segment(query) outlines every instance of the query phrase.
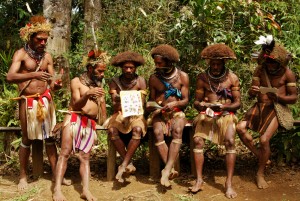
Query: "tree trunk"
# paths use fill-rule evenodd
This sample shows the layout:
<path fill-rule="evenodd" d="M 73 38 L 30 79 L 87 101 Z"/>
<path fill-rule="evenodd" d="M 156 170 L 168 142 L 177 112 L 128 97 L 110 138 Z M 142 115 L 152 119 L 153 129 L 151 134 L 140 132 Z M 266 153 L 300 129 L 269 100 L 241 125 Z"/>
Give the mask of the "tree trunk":
<path fill-rule="evenodd" d="M 69 78 L 70 70 L 70 66 L 68 60 L 64 55 L 68 52 L 70 48 L 71 22 L 71 18 L 72 0 L 62 0 L 58 1 L 50 0 L 44 0 L 43 11 L 45 16 L 52 24 L 53 28 L 50 36 L 48 40 L 47 51 L 51 53 L 53 57 L 54 63 L 54 67 L 57 73 L 62 67 L 64 71 L 63 80 L 63 86 L 68 89 L 70 89 L 70 76 Z"/>
<path fill-rule="evenodd" d="M 84 3 L 84 21 L 85 25 L 84 34 L 83 47 L 85 48 L 86 52 L 90 51 L 90 50 L 95 48 L 94 40 L 92 32 L 92 26 L 94 26 L 94 29 L 97 37 L 98 28 L 100 27 L 101 13 L 102 9 L 101 4 L 101 0 L 85 0 Z"/>

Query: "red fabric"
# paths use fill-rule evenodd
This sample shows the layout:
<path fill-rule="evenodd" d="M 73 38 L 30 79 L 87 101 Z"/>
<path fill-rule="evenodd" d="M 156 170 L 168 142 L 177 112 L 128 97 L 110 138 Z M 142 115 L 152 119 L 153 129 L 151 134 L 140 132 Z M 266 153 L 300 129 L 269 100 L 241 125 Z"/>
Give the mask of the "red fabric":
<path fill-rule="evenodd" d="M 42 98 L 45 97 L 46 97 L 50 102 L 52 98 L 51 96 L 50 89 L 47 89 L 43 94 L 38 97 L 31 98 L 27 98 L 27 108 L 32 109 L 33 107 L 33 100 L 37 100 L 42 103 L 43 107 L 44 106 L 44 102 Z"/>

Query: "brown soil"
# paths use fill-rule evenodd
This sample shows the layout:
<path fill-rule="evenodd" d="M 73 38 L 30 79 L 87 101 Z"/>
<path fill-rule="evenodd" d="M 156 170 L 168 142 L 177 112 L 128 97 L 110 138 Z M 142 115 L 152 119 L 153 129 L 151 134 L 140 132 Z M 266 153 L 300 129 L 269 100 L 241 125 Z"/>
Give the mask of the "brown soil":
<path fill-rule="evenodd" d="M 109 201 L 113 200 L 122 201 L 140 201 L 144 200 L 151 201 L 172 201 L 192 201 L 196 200 L 207 201 L 211 201 L 228 200 L 224 195 L 224 186 L 226 174 L 223 157 L 213 157 L 214 154 L 206 153 L 205 168 L 204 166 L 205 183 L 204 190 L 195 194 L 188 193 L 188 188 L 192 183 L 195 178 L 189 174 L 190 170 L 188 157 L 182 157 L 181 166 L 181 176 L 172 181 L 172 189 L 164 189 L 157 181 L 149 178 L 148 162 L 144 160 L 146 152 L 140 152 L 141 158 L 135 159 L 134 163 L 137 167 L 137 171 L 135 175 L 127 176 L 125 184 L 120 184 L 115 181 L 111 182 L 106 181 L 106 164 L 105 157 L 92 157 L 91 162 L 92 175 L 90 185 L 91 192 L 101 201 Z M 237 159 L 234 180 L 234 188 L 238 194 L 237 201 L 255 201 L 260 200 L 293 201 L 300 200 L 300 165 L 278 166 L 273 163 L 266 171 L 266 178 L 270 186 L 268 189 L 261 190 L 257 188 L 255 183 L 256 161 L 251 154 L 239 152 Z M 30 179 L 29 189 L 24 192 L 17 192 L 18 173 L 16 165 L 9 164 L 1 165 L 0 184 L 0 200 L 28 200 L 35 201 L 52 200 L 53 185 L 49 171 L 49 165 L 46 160 L 44 165 L 45 173 L 42 178 L 36 180 Z M 71 157 L 68 163 L 68 167 L 66 177 L 72 179 L 74 185 L 68 186 L 63 186 L 63 194 L 71 201 L 75 201 L 80 200 L 81 186 L 78 171 L 79 164 L 76 157 Z"/>

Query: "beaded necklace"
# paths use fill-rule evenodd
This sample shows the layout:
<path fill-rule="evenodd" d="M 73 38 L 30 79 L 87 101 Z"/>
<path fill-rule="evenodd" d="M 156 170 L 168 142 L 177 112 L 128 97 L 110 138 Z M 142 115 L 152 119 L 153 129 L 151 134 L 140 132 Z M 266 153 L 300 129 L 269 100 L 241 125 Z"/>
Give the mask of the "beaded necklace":
<path fill-rule="evenodd" d="M 220 88 L 222 82 L 225 81 L 226 78 L 228 74 L 229 70 L 227 69 L 224 70 L 223 74 L 219 75 L 221 76 L 216 77 L 210 74 L 210 67 L 207 71 L 208 79 L 209 86 L 211 91 L 215 93 L 219 92 Z"/>
<path fill-rule="evenodd" d="M 26 52 L 30 57 L 31 58 L 32 58 L 38 65 L 43 57 L 44 57 L 45 53 L 45 52 L 40 53 L 33 50 L 32 50 L 28 44 L 27 42 L 24 46 L 24 49 Z"/>

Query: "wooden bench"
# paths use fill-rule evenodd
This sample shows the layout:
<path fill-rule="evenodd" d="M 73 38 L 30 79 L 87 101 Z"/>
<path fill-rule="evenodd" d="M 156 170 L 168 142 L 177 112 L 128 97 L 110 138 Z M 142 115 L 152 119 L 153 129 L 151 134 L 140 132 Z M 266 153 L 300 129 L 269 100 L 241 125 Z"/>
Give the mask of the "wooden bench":
<path fill-rule="evenodd" d="M 161 160 L 159 154 L 155 145 L 155 138 L 152 127 L 149 127 L 147 131 L 149 146 L 149 160 L 150 176 L 154 178 L 159 178 L 160 174 L 160 170 Z M 33 171 L 33 175 L 36 179 L 43 174 L 43 140 L 34 140 L 32 144 L 32 151 Z M 107 180 L 110 181 L 114 180 L 116 173 L 116 150 L 108 138 L 108 143 L 107 166 Z M 193 131 L 191 123 L 185 125 L 184 135 L 188 135 L 189 141 L 190 152 L 191 172 L 194 176 L 196 172 L 194 159 L 193 154 L 194 143 L 193 138 Z M 4 132 L 8 134 L 13 134 L 20 135 L 21 129 L 20 127 L 0 127 L 0 132 Z M 180 164 L 178 158 L 175 164 L 175 169 L 180 172 Z M 294 126 L 300 126 L 300 120 L 294 120 Z M 7 155 L 10 155 L 10 146 L 11 145 L 7 145 L 9 148 L 5 148 Z M 102 127 L 97 125 L 96 129 L 99 130 L 107 130 Z"/>

